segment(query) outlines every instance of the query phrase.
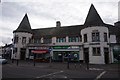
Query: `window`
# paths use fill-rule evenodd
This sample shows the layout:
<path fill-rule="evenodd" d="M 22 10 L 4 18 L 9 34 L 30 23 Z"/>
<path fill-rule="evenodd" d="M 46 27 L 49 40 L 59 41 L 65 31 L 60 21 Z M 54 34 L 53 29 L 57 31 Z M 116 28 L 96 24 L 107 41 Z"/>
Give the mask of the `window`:
<path fill-rule="evenodd" d="M 17 53 L 17 48 L 14 48 L 13 50 L 13 54 L 16 53 Z"/>
<path fill-rule="evenodd" d="M 52 38 L 43 38 L 43 43 L 48 44 L 48 43 L 52 43 Z"/>
<path fill-rule="evenodd" d="M 66 42 L 66 37 L 60 37 L 56 39 L 56 42 Z"/>
<path fill-rule="evenodd" d="M 26 37 L 22 37 L 22 43 L 25 44 L 26 42 Z"/>
<path fill-rule="evenodd" d="M 94 47 L 93 50 L 93 56 L 100 56 L 101 55 L 100 52 L 100 47 Z"/>
<path fill-rule="evenodd" d="M 18 43 L 19 38 L 20 37 L 16 36 L 14 38 L 14 43 Z"/>
<path fill-rule="evenodd" d="M 79 37 L 77 36 L 73 36 L 69 37 L 69 42 L 79 42 Z"/>
<path fill-rule="evenodd" d="M 82 36 L 80 34 L 80 42 L 82 42 Z"/>
<path fill-rule="evenodd" d="M 92 42 L 99 42 L 100 41 L 100 37 L 99 32 L 93 32 L 92 35 Z"/>
<path fill-rule="evenodd" d="M 84 42 L 87 42 L 87 34 L 84 34 Z"/>
<path fill-rule="evenodd" d="M 107 33 L 104 33 L 104 41 L 107 42 L 108 41 L 107 38 Z"/>
<path fill-rule="evenodd" d="M 42 43 L 40 41 L 42 40 L 39 38 L 34 38 L 34 43 Z"/>

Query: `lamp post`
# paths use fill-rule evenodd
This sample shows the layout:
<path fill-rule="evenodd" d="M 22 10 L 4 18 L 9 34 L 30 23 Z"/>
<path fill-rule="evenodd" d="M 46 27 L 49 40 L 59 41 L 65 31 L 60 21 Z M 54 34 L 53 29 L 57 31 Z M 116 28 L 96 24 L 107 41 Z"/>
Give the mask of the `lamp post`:
<path fill-rule="evenodd" d="M 49 67 L 51 67 L 51 61 L 52 63 L 51 56 L 51 52 L 52 50 L 50 46 L 49 51 L 50 54 L 49 59 L 49 63 L 50 63 Z"/>

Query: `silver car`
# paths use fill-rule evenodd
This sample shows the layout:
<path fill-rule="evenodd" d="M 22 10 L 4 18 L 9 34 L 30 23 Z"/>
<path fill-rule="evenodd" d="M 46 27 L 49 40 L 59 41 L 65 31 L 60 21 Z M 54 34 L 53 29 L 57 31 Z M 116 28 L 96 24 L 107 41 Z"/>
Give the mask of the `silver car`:
<path fill-rule="evenodd" d="M 6 64 L 7 62 L 7 60 L 2 58 L 2 56 L 0 56 L 0 64 Z"/>

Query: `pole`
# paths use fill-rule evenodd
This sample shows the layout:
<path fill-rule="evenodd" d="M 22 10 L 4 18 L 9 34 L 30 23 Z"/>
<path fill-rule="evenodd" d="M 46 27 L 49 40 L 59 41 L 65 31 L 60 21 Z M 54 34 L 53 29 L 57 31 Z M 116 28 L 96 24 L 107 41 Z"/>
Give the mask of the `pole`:
<path fill-rule="evenodd" d="M 68 57 L 67 68 L 68 70 L 69 68 L 69 59 Z"/>
<path fill-rule="evenodd" d="M 12 59 L 12 63 L 14 63 L 14 59 Z"/>
<path fill-rule="evenodd" d="M 17 65 L 18 67 L 19 62 L 18 58 L 16 63 Z"/>
<path fill-rule="evenodd" d="M 36 55 L 34 53 L 34 60 L 33 61 L 35 67 L 35 59 Z"/>
<path fill-rule="evenodd" d="M 69 69 L 69 65 L 70 59 L 70 54 L 68 54 L 67 66 L 67 69 Z"/>
<path fill-rule="evenodd" d="M 89 70 L 89 62 L 85 63 L 87 64 L 87 70 Z"/>

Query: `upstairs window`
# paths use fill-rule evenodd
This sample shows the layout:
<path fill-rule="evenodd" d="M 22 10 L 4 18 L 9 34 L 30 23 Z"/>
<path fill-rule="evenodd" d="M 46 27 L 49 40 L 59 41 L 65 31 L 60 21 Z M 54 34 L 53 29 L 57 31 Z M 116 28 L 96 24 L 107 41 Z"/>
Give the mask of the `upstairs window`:
<path fill-rule="evenodd" d="M 87 34 L 84 34 L 84 42 L 87 42 Z"/>
<path fill-rule="evenodd" d="M 47 44 L 52 43 L 52 38 L 43 38 L 43 43 Z"/>
<path fill-rule="evenodd" d="M 107 33 L 104 33 L 104 42 L 107 42 L 108 41 L 107 37 Z"/>
<path fill-rule="evenodd" d="M 56 42 L 60 43 L 61 42 L 66 42 L 66 37 L 58 37 L 56 40 Z"/>
<path fill-rule="evenodd" d="M 92 42 L 99 42 L 100 40 L 100 36 L 99 32 L 93 32 L 92 35 Z"/>
<path fill-rule="evenodd" d="M 41 43 L 41 39 L 39 38 L 34 38 L 34 43 Z"/>
<path fill-rule="evenodd" d="M 79 40 L 80 40 L 78 36 L 72 36 L 70 37 L 69 38 L 69 42 L 79 42 Z"/>
<path fill-rule="evenodd" d="M 25 44 L 26 42 L 26 37 L 22 37 L 22 44 Z"/>
<path fill-rule="evenodd" d="M 93 56 L 100 56 L 101 55 L 100 52 L 100 47 L 93 47 Z"/>
<path fill-rule="evenodd" d="M 18 35 L 17 37 L 16 35 L 14 38 L 14 43 L 18 43 L 19 39 Z"/>

